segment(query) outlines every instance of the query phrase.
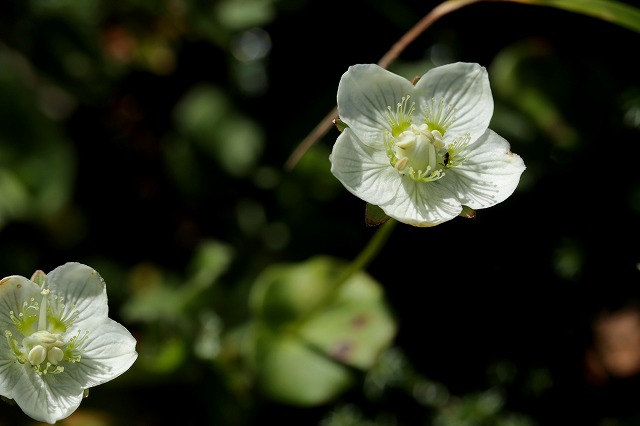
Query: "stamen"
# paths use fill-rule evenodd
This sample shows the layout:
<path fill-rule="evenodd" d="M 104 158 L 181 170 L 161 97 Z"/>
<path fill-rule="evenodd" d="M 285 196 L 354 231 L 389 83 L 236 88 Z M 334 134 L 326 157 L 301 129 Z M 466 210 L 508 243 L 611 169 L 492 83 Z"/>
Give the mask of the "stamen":
<path fill-rule="evenodd" d="M 432 182 L 441 179 L 445 174 L 441 169 L 437 169 L 431 172 L 431 168 L 429 165 L 425 171 L 420 170 L 416 171 L 410 167 L 410 172 L 409 170 L 408 176 L 413 180 L 417 182 Z"/>
<path fill-rule="evenodd" d="M 84 351 L 84 345 L 88 338 L 88 332 L 85 331 L 82 337 L 79 330 L 78 334 L 70 339 L 69 340 L 64 351 L 64 360 L 68 362 L 78 362 L 81 360 L 81 356 Z"/>
<path fill-rule="evenodd" d="M 398 160 L 396 164 L 395 163 L 395 167 L 399 172 L 403 171 L 406 167 L 409 161 L 409 158 L 407 157 L 403 157 L 402 159 Z"/>
<path fill-rule="evenodd" d="M 449 168 L 461 165 L 467 159 L 463 154 L 471 139 L 470 134 L 465 134 L 457 140 L 452 143 L 448 146 L 447 151 L 444 156 L 443 163 L 443 167 Z"/>
<path fill-rule="evenodd" d="M 67 307 L 64 303 L 64 297 L 56 295 L 54 295 L 51 301 L 50 299 L 48 316 L 49 324 L 51 329 L 58 332 L 64 332 L 73 325 L 73 323 L 79 316 L 78 312 L 72 310 L 76 307 L 72 305 L 71 309 L 67 309 Z"/>
<path fill-rule="evenodd" d="M 35 331 L 34 325 L 38 319 L 39 303 L 32 297 L 29 302 L 23 302 L 21 312 L 16 316 L 13 310 L 9 311 L 10 318 L 19 331 L 24 334 L 29 334 Z"/>
<path fill-rule="evenodd" d="M 438 101 L 432 97 L 430 105 L 427 105 L 425 113 L 425 122 L 429 127 L 430 130 L 434 131 L 438 131 L 443 135 L 446 131 L 456 120 L 455 114 L 456 110 L 453 105 L 445 105 L 445 100 L 443 97 Z"/>
<path fill-rule="evenodd" d="M 395 154 L 394 149 L 394 145 L 395 145 L 392 137 L 390 133 L 386 131 L 385 131 L 383 136 L 384 138 L 384 143 L 385 149 L 391 165 L 392 167 L 396 167 L 396 166 L 398 159 Z"/>
<path fill-rule="evenodd" d="M 20 348 L 17 340 L 13 338 L 13 334 L 9 330 L 5 331 L 6 338 L 9 345 L 18 362 L 22 364 L 26 363 L 27 361 L 22 350 Z"/>
<path fill-rule="evenodd" d="M 401 102 L 396 104 L 396 109 L 395 114 L 390 106 L 387 106 L 388 111 L 386 114 L 387 121 L 392 129 L 392 135 L 396 137 L 409 127 L 412 121 L 413 113 L 415 110 L 415 102 L 412 102 L 410 106 L 409 103 L 410 95 L 401 97 Z"/>

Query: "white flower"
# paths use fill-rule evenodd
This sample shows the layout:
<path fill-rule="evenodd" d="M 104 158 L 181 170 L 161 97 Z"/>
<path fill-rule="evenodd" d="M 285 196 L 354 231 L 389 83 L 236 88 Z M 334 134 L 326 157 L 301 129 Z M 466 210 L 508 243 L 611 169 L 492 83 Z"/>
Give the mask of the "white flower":
<path fill-rule="evenodd" d="M 401 222 L 420 227 L 433 226 L 452 219 L 460 214 L 464 206 L 475 209 L 487 208 L 503 201 L 513 193 L 525 168 L 523 160 L 511 151 L 507 141 L 488 128 L 493 112 L 493 100 L 486 69 L 474 63 L 454 63 L 430 69 L 415 84 L 377 65 L 365 64 L 351 66 L 341 79 L 338 87 L 337 102 L 340 119 L 347 126 L 337 139 L 330 156 L 331 172 L 353 194 L 371 204 L 379 206 L 387 215 Z"/>
<path fill-rule="evenodd" d="M 84 390 L 111 380 L 128 370 L 137 358 L 136 341 L 126 328 L 108 317 L 108 308 L 105 282 L 94 269 L 79 263 L 67 263 L 50 272 L 46 277 L 40 270 L 32 277 L 33 281 L 21 276 L 10 276 L 0 280 L 0 329 L 5 336 L 0 342 L 0 394 L 15 401 L 20 408 L 33 419 L 53 424 L 58 420 L 66 418 L 76 410 L 82 401 Z"/>

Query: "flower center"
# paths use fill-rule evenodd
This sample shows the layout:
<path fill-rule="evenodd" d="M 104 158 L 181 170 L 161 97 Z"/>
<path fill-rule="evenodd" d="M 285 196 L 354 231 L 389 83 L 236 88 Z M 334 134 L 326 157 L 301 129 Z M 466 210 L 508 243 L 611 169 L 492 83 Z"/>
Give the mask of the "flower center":
<path fill-rule="evenodd" d="M 9 314 L 18 331 L 23 337 L 21 344 L 9 330 L 5 331 L 5 335 L 17 362 L 21 364 L 31 363 L 37 374 L 55 374 L 63 372 L 65 368 L 59 365 L 60 361 L 73 362 L 80 361 L 83 344 L 89 336 L 85 333 L 81 338 L 79 334 L 67 340 L 64 333 L 72 324 L 77 317 L 77 313 L 70 313 L 66 310 L 62 299 L 55 296 L 50 296 L 50 290 L 44 288 L 41 293 L 43 297 L 40 304 L 32 298 L 29 302 L 23 302 L 22 311 L 16 315 L 12 310 Z"/>
<path fill-rule="evenodd" d="M 41 331 L 38 331 L 24 338 L 22 344 L 27 356 L 28 361 L 34 366 L 38 366 L 46 360 L 52 365 L 56 365 L 63 359 L 64 355 L 62 348 L 65 344 L 62 335 L 58 334 L 53 334 L 45 330 Z"/>
<path fill-rule="evenodd" d="M 387 153 L 390 158 L 390 163 L 400 174 L 405 175 L 416 181 L 427 182 L 437 180 L 444 176 L 442 169 L 445 165 L 443 157 L 446 153 L 445 147 L 440 130 L 430 130 L 427 124 L 416 125 L 412 124 L 395 138 L 389 136 L 386 143 Z"/>

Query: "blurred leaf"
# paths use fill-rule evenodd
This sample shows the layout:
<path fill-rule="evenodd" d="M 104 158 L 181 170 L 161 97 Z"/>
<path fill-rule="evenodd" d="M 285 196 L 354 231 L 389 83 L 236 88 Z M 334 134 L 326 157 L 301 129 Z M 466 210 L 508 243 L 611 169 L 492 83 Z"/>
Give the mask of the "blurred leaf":
<path fill-rule="evenodd" d="M 206 288 L 214 284 L 217 279 L 226 271 L 234 255 L 233 250 L 227 244 L 214 240 L 204 240 L 198 247 L 188 266 L 189 280 L 187 284 L 197 290 Z"/>
<path fill-rule="evenodd" d="M 20 218 L 27 215 L 29 200 L 29 196 L 25 187 L 15 174 L 8 170 L 0 170 L 0 226 L 1 226 L 15 218 Z"/>
<path fill-rule="evenodd" d="M 191 88 L 180 100 L 176 106 L 173 113 L 176 126 L 181 132 L 188 134 L 197 139 L 205 139 L 210 138 L 223 118 L 226 112 L 231 106 L 223 91 L 215 86 L 209 85 L 198 85 Z"/>
<path fill-rule="evenodd" d="M 203 291 L 214 285 L 217 279 L 227 268 L 232 256 L 231 250 L 225 245 L 215 241 L 204 241 L 195 253 L 190 266 L 188 277 L 178 285 L 159 268 L 153 265 L 145 264 L 140 264 L 133 269 L 131 275 L 135 294 L 122 306 L 122 314 L 129 322 L 148 322 L 163 321 L 172 323 L 177 321 L 181 318 L 193 319 L 185 311 L 189 303 L 193 302 Z"/>
<path fill-rule="evenodd" d="M 346 380 L 338 371 L 346 375 L 343 364 L 362 369 L 370 368 L 384 349 L 388 347 L 395 335 L 396 327 L 394 319 L 386 306 L 381 286 L 363 271 L 353 275 L 339 287 L 334 287 L 347 265 L 343 262 L 326 256 L 317 256 L 303 263 L 275 265 L 265 270 L 256 282 L 250 298 L 251 307 L 260 325 L 255 357 L 258 361 L 268 359 L 269 365 L 260 362 L 254 367 L 262 382 L 265 378 L 265 368 L 278 368 L 275 372 L 268 373 L 269 381 L 277 376 L 278 388 L 266 383 L 264 388 L 274 397 L 304 405 L 322 403 L 329 397 L 328 389 L 336 393 L 341 390 Z M 285 365 L 294 361 L 298 364 L 306 387 L 319 388 L 314 394 L 294 392 L 285 394 L 279 383 L 289 383 L 294 388 L 301 380 L 297 370 L 280 369 L 280 365 Z M 319 376 L 303 371 L 316 369 L 316 363 L 332 372 L 327 376 Z"/>
<path fill-rule="evenodd" d="M 275 10 L 273 4 L 273 0 L 222 0 L 217 3 L 216 9 L 219 21 L 225 26 L 234 31 L 264 25 L 272 20 L 275 16 Z"/>
<path fill-rule="evenodd" d="M 0 226 L 11 220 L 27 221 L 32 220 L 42 221 L 60 212 L 68 204 L 75 175 L 75 157 L 69 142 L 64 136 L 58 124 L 45 115 L 36 100 L 40 87 L 29 87 L 24 79 L 31 70 L 22 58 L 8 51 L 0 51 L 0 93 L 4 93 L 0 101 Z"/>
<path fill-rule="evenodd" d="M 365 421 L 361 412 L 356 406 L 349 404 L 350 405 L 345 405 L 335 408 L 321 421 L 320 426 L 359 426 L 372 425 L 371 423 Z"/>
<path fill-rule="evenodd" d="M 352 376 L 349 370 L 344 366 L 333 361 L 307 345 L 295 336 L 287 333 L 280 333 L 271 331 L 265 326 L 259 330 L 255 351 L 255 369 L 259 386 L 268 395 L 283 402 L 304 406 L 320 404 L 327 402 L 346 389 L 351 382 Z"/>
<path fill-rule="evenodd" d="M 185 341 L 177 336 L 166 338 L 166 336 L 162 341 L 153 343 L 151 347 L 143 341 L 139 350 L 141 354 L 139 361 L 140 365 L 146 370 L 161 374 L 169 373 L 176 370 L 184 361 L 187 355 L 187 350 Z"/>
<path fill-rule="evenodd" d="M 570 280 L 573 279 L 577 279 L 584 268 L 585 264 L 585 254 L 579 242 L 566 238 L 560 241 L 554 251 L 552 260 L 554 268 L 559 277 Z"/>
<path fill-rule="evenodd" d="M 530 120 L 555 143 L 557 147 L 567 150 L 576 150 L 581 144 L 576 130 L 566 122 L 565 118 L 549 93 L 553 93 L 553 88 L 545 88 L 545 83 L 549 83 L 550 79 L 544 80 L 545 73 L 549 75 L 562 75 L 559 65 L 544 44 L 536 40 L 525 40 L 502 49 L 495 57 L 489 69 L 495 94 L 506 99 L 511 103 L 517 106 L 526 116 Z"/>
<path fill-rule="evenodd" d="M 547 6 L 583 14 L 607 21 L 640 33 L 640 9 L 628 4 L 623 3 L 612 0 L 507 0 L 515 2 L 534 5 Z"/>
<path fill-rule="evenodd" d="M 100 9 L 99 3 L 95 2 L 80 2 L 73 0 L 29 0 L 31 10 L 34 15 L 47 15 L 58 16 L 81 23 L 95 23 L 97 15 Z"/>
<path fill-rule="evenodd" d="M 178 132 L 194 142 L 195 146 L 217 161 L 227 174 L 236 177 L 244 176 L 254 167 L 263 149 L 264 136 L 258 124 L 235 109 L 222 90 L 210 85 L 197 85 L 184 95 L 175 108 L 174 113 L 174 118 Z M 169 162 L 174 161 L 171 155 L 168 151 L 166 157 Z M 174 143 L 183 143 L 184 139 L 179 139 Z M 190 158 L 182 156 L 179 160 L 187 160 Z M 171 145 L 168 150 L 176 150 Z M 177 165 L 174 169 L 180 169 Z"/>
<path fill-rule="evenodd" d="M 255 165 L 263 149 L 263 139 L 262 128 L 254 121 L 239 114 L 234 114 L 228 116 L 224 122 L 222 122 L 216 131 L 217 143 L 206 146 L 212 149 L 212 153 L 230 176 L 239 177 L 247 175 Z"/>
<path fill-rule="evenodd" d="M 194 339 L 194 351 L 197 356 L 203 359 L 208 359 L 212 360 L 216 358 L 220 351 L 221 344 L 220 339 L 222 328 L 222 322 L 219 316 L 211 310 L 208 310 L 200 313 L 199 318 L 200 327 L 198 333 Z"/>
<path fill-rule="evenodd" d="M 176 303 L 176 296 L 179 290 L 167 285 L 165 276 L 160 268 L 149 264 L 138 264 L 130 271 L 130 279 L 134 292 L 130 298 L 122 305 L 121 313 L 127 322 L 154 322 L 159 320 L 173 322 L 179 314 L 180 310 L 180 306 Z"/>
<path fill-rule="evenodd" d="M 354 301 L 342 304 L 338 302 L 337 306 L 310 319 L 300 328 L 300 335 L 306 341 L 319 348 L 325 353 L 338 360 L 362 369 L 368 369 L 374 364 L 381 350 L 389 344 L 395 334 L 395 325 L 389 311 L 381 304 L 379 298 L 369 302 L 365 301 L 360 302 Z"/>
<path fill-rule="evenodd" d="M 279 264 L 273 265 L 263 271 L 256 281 L 250 296 L 250 305 L 253 312 L 259 320 L 264 321 L 275 327 L 299 320 L 313 310 L 326 297 L 330 290 L 326 283 L 326 263 L 309 261 L 301 264 Z"/>

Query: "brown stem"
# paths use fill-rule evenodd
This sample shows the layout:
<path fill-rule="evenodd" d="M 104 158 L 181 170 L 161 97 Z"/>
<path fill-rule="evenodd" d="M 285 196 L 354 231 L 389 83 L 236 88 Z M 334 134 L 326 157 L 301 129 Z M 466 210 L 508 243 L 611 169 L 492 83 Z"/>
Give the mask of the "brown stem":
<path fill-rule="evenodd" d="M 378 62 L 379 67 L 387 68 L 400 55 L 403 50 L 431 25 L 441 17 L 464 6 L 485 0 L 449 0 L 440 4 L 433 9 L 425 16 L 401 38 L 390 49 Z M 337 107 L 334 107 L 330 112 L 303 140 L 296 148 L 290 156 L 285 164 L 285 170 L 292 170 L 307 150 L 329 131 L 338 115 Z"/>
<path fill-rule="evenodd" d="M 417 23 L 397 42 L 391 48 L 378 62 L 379 66 L 386 68 L 394 61 L 395 61 L 402 51 L 430 26 L 436 21 L 445 15 L 467 5 L 479 2 L 484 0 L 449 0 L 440 4 L 433 9 Z"/>

